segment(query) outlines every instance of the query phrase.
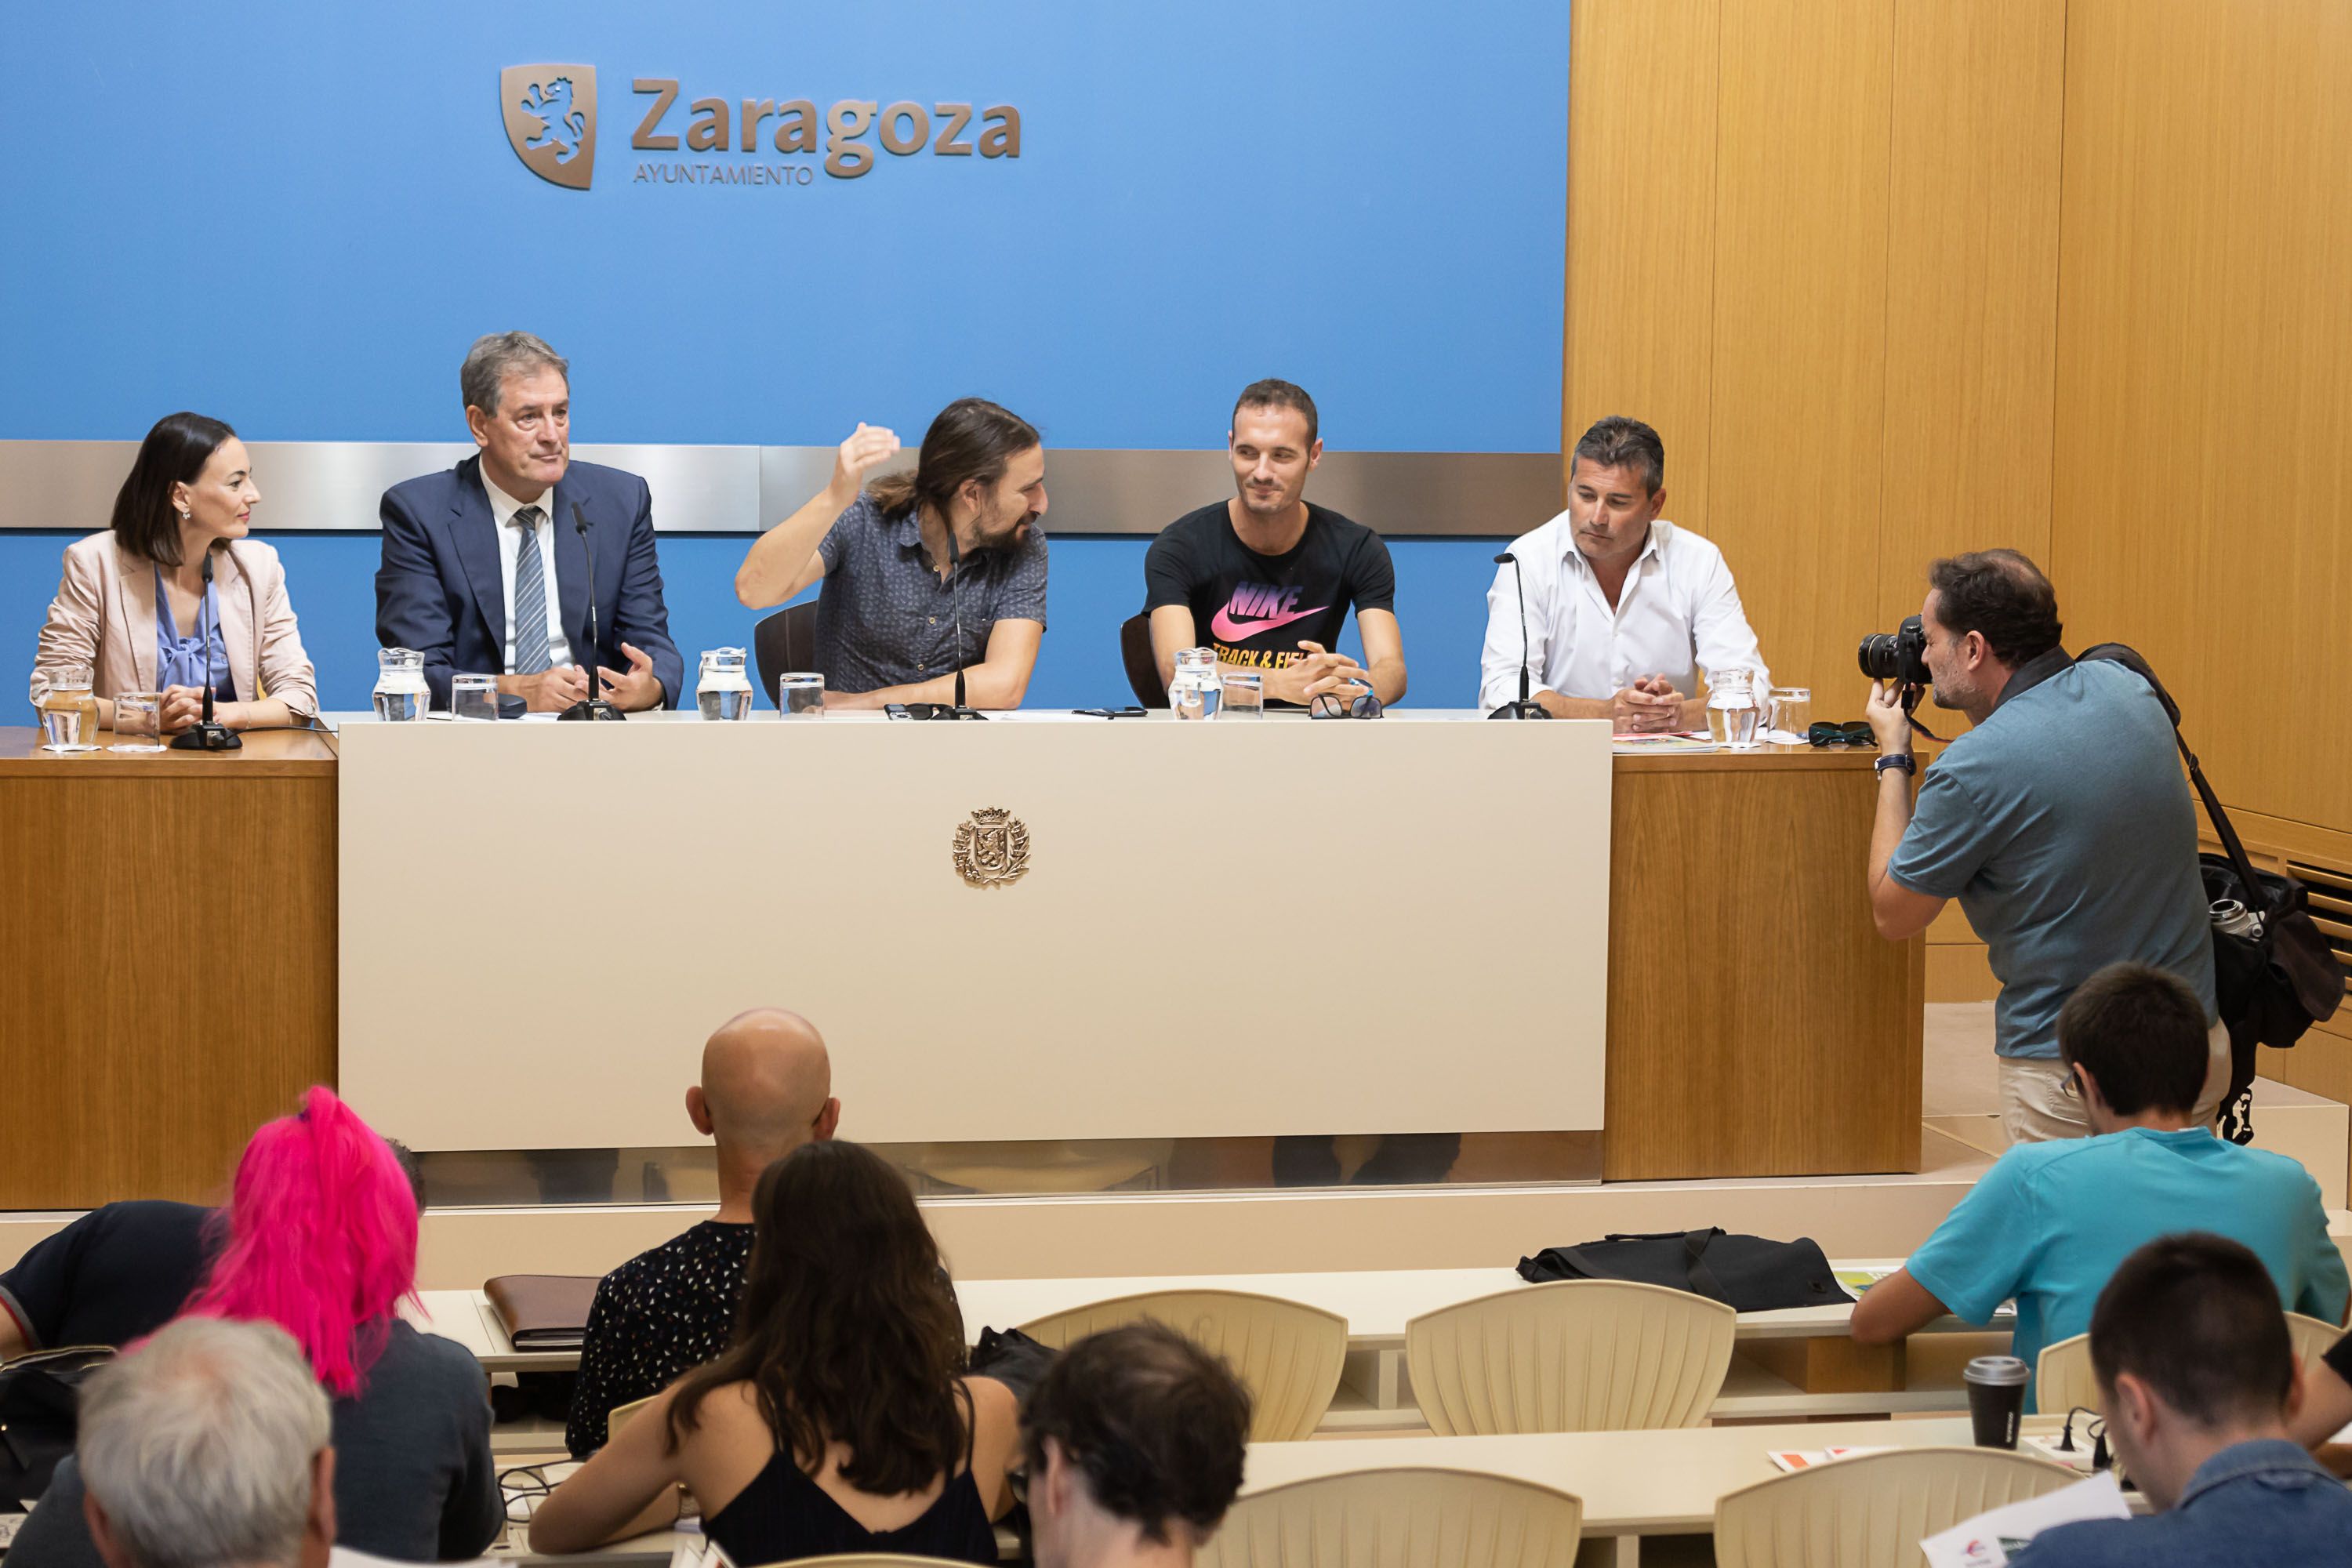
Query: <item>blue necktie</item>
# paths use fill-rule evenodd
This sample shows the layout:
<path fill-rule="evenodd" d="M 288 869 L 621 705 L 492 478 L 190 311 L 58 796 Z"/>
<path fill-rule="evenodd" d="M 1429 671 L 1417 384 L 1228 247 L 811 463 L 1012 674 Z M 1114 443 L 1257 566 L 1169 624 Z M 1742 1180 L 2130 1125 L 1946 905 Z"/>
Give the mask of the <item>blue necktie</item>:
<path fill-rule="evenodd" d="M 512 518 L 520 533 L 516 553 L 514 601 L 514 649 L 511 673 L 521 675 L 537 674 L 551 668 L 551 662 L 543 568 L 536 529 L 545 513 L 534 505 L 520 509 Z"/>

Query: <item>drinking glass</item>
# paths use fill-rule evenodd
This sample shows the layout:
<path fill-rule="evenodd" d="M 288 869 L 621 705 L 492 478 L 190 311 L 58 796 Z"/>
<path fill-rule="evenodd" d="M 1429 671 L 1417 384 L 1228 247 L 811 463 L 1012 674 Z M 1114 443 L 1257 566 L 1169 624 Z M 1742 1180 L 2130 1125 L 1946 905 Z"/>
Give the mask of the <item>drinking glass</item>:
<path fill-rule="evenodd" d="M 1770 688 L 1769 698 L 1769 728 L 1773 732 L 1770 738 L 1776 744 L 1805 744 L 1810 724 L 1811 689 L 1791 687 Z"/>
<path fill-rule="evenodd" d="M 1222 707 L 1217 716 L 1221 718 L 1261 718 L 1264 714 L 1264 673 L 1257 671 L 1228 671 L 1222 675 Z"/>
<path fill-rule="evenodd" d="M 736 721 L 749 719 L 752 711 L 752 689 L 747 668 L 745 651 L 740 647 L 720 647 L 701 654 L 697 689 L 698 712 L 701 720 L 712 721 Z"/>
<path fill-rule="evenodd" d="M 1759 745 L 1759 733 L 1760 719 L 1753 671 L 1742 668 L 1710 672 L 1707 711 L 1711 739 L 1720 747 L 1735 750 L 1755 749 Z"/>
<path fill-rule="evenodd" d="M 108 749 L 112 752 L 133 753 L 155 752 L 166 750 L 161 740 L 160 721 L 161 696 L 159 692 L 119 692 L 114 699 L 114 732 L 118 738 Z"/>
<path fill-rule="evenodd" d="M 497 677 L 488 674 L 464 673 L 452 676 L 451 717 L 457 721 L 491 721 L 498 718 Z"/>
<path fill-rule="evenodd" d="M 790 720 L 808 720 L 822 719 L 824 709 L 824 678 L 820 672 L 787 672 L 781 677 L 779 683 L 779 702 L 782 717 Z"/>
<path fill-rule="evenodd" d="M 379 649 L 379 678 L 372 694 L 376 719 L 385 721 L 423 721 L 428 710 L 430 695 L 423 667 L 423 654 L 399 647 Z"/>
<path fill-rule="evenodd" d="M 1217 713 L 1223 695 L 1214 647 L 1205 646 L 1178 651 L 1169 692 L 1171 712 L 1177 720 L 1195 721 L 1213 718 Z"/>
<path fill-rule="evenodd" d="M 30 699 L 39 710 L 44 738 L 42 751 L 61 753 L 95 752 L 99 721 L 97 701 L 93 694 L 93 671 L 88 667 L 63 667 L 51 671 L 35 670 L 31 682 Z"/>

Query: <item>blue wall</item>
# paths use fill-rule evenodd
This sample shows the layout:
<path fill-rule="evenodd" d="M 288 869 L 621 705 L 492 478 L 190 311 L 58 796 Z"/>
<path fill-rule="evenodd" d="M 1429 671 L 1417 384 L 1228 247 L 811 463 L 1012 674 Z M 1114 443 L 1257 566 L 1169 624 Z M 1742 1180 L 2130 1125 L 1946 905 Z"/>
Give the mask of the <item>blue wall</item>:
<path fill-rule="evenodd" d="M 9 148 L 0 263 L 0 438 L 134 438 L 169 408 L 205 408 L 258 439 L 457 439 L 456 363 L 478 331 L 528 325 L 572 357 L 576 437 L 584 441 L 832 444 L 860 418 L 914 433 L 952 395 L 995 396 L 1066 447 L 1214 447 L 1239 384 L 1275 373 L 1309 386 L 1335 448 L 1518 451 L 1557 448 L 1565 220 L 1568 7 L 1557 1 L 1459 10 L 1407 0 L 1206 0 L 1161 7 L 900 1 L 825 8 L 718 0 L 677 8 L 587 0 L 561 10 L 442 3 L 367 8 L 243 0 L 225 12 L 92 1 L 12 13 L 0 142 Z M 637 77 L 677 78 L 683 89 L 663 129 L 680 132 L 696 96 L 1013 103 L 1023 113 L 1018 159 L 884 153 L 862 178 L 763 187 L 638 183 L 639 163 L 815 166 L 809 155 L 633 152 Z M 1063 706 L 1118 697 L 1116 623 L 1140 604 L 1140 540 L 1083 537 L 1086 519 L 1056 515 L 1051 626 L 1031 700 Z M 1398 542 L 1402 617 L 1420 702 L 1470 700 L 1492 541 Z M 321 520 L 259 516 L 283 551 L 329 704 L 355 705 L 373 661 L 372 534 L 277 533 Z M 601 110 L 593 189 L 562 190 L 530 174 L 506 143 L 496 89 L 500 67 L 552 59 L 596 66 Z M 662 544 L 676 637 L 685 650 L 750 640 L 728 584 L 745 538 L 667 536 Z M 0 533 L 0 608 L 26 659 L 63 538 L 102 524 L 58 518 L 59 535 Z"/>

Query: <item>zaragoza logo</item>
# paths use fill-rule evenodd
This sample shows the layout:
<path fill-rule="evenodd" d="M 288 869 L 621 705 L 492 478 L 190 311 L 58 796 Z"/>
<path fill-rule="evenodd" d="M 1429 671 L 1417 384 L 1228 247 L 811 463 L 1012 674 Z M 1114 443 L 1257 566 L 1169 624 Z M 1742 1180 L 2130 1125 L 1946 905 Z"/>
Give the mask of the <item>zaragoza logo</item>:
<path fill-rule="evenodd" d="M 505 132 L 516 154 L 536 175 L 560 186 L 586 191 L 590 186 L 594 161 L 597 111 L 595 68 L 586 64 L 542 64 L 504 68 L 500 74 L 500 99 Z"/>

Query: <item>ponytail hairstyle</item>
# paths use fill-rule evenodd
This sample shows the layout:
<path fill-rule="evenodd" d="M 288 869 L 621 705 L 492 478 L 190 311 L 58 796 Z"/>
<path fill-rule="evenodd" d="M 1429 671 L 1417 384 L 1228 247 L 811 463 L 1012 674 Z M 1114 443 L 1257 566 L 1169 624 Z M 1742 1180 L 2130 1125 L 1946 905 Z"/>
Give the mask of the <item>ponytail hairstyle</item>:
<path fill-rule="evenodd" d="M 393 1313 L 402 1300 L 415 1300 L 419 1196 L 394 1149 L 331 1089 L 316 1086 L 306 1091 L 299 1113 L 265 1123 L 251 1139 L 238 1164 L 230 1200 L 215 1221 L 225 1233 L 209 1277 L 183 1310 L 182 1315 L 268 1321 L 293 1336 L 320 1383 L 337 1398 L 356 1394 L 385 1343 Z"/>
<path fill-rule="evenodd" d="M 950 404 L 937 416 L 925 435 L 914 471 L 876 478 L 867 487 L 867 494 L 882 513 L 895 515 L 920 504 L 945 521 L 950 514 L 950 504 L 967 482 L 977 481 L 987 490 L 1003 478 L 1013 457 L 1042 445 L 1038 432 L 1025 421 L 994 403 L 971 396 Z"/>

